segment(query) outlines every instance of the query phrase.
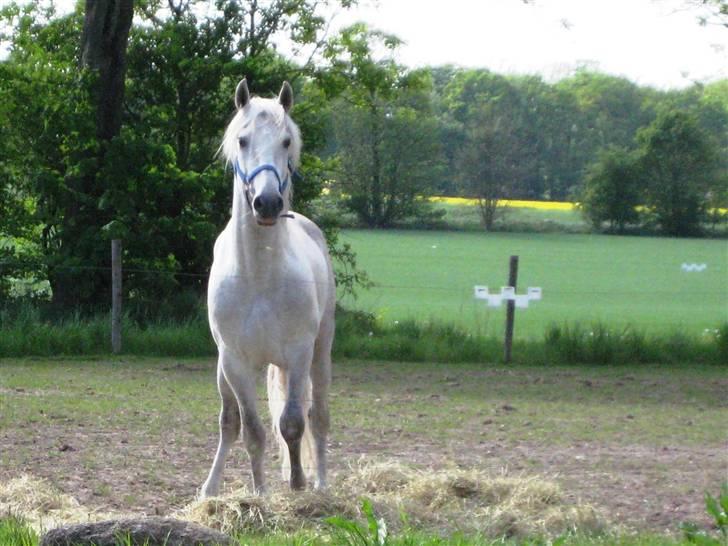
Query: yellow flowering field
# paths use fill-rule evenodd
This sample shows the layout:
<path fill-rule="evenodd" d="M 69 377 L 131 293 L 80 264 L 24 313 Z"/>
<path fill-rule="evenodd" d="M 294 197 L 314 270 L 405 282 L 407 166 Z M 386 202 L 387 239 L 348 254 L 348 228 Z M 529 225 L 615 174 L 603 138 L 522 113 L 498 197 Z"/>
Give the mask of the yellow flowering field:
<path fill-rule="evenodd" d="M 579 203 L 548 201 L 513 200 L 501 200 L 502 206 L 517 208 L 531 208 L 541 210 L 548 210 L 571 211 L 577 209 Z M 453 205 L 469 205 L 473 206 L 477 204 L 477 199 L 473 198 L 437 196 L 428 198 L 430 201 L 436 203 L 443 203 Z M 716 210 L 722 215 L 728 214 L 728 208 L 720 208 Z M 639 211 L 647 210 L 645 206 L 639 206 L 635 208 Z M 709 209 L 712 214 L 716 209 Z"/>
<path fill-rule="evenodd" d="M 555 210 L 570 211 L 576 209 L 577 204 L 569 202 L 543 201 L 515 200 L 503 200 L 502 203 L 505 206 L 517 208 L 532 208 L 542 210 Z M 476 205 L 478 199 L 461 197 L 430 197 L 431 202 L 455 205 Z"/>

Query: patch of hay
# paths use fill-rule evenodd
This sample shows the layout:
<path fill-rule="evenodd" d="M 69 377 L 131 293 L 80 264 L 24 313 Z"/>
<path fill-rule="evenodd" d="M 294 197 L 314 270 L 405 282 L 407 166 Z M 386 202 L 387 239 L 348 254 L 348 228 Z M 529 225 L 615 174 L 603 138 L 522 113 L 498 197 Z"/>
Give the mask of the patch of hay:
<path fill-rule="evenodd" d="M 100 520 L 109 515 L 91 511 L 80 505 L 76 499 L 57 490 L 46 480 L 37 478 L 27 475 L 23 475 L 0 485 L 0 515 L 12 515 L 19 516 L 39 533 L 60 525 Z"/>
<path fill-rule="evenodd" d="M 353 518 L 358 515 L 355 499 L 330 492 L 320 492 L 306 491 L 294 493 L 283 489 L 273 491 L 263 496 L 253 494 L 245 488 L 220 497 L 194 501 L 175 515 L 179 518 L 198 523 L 225 533 L 249 532 L 264 533 L 280 531 L 294 532 L 301 529 L 319 526 L 325 518 L 336 515 Z"/>
<path fill-rule="evenodd" d="M 361 504 L 363 499 L 370 499 L 377 518 L 383 518 L 393 535 L 402 530 L 402 513 L 406 516 L 407 526 L 437 534 L 480 533 L 490 538 L 510 537 L 556 536 L 566 533 L 597 534 L 607 531 L 606 522 L 592 507 L 568 502 L 556 483 L 536 477 L 493 475 L 477 469 L 463 470 L 422 471 L 397 463 L 368 463 L 363 461 L 344 471 L 326 492 L 291 492 L 283 482 L 276 484 L 268 494 L 260 497 L 243 488 L 221 497 L 195 501 L 177 513 L 175 517 L 207 526 L 227 534 L 242 532 L 293 532 L 303 529 L 319 529 L 327 527 L 324 519 L 335 516 L 362 521 Z M 45 480 L 23 476 L 0 486 L 0 515 L 12 514 L 23 518 L 40 533 L 55 526 L 117 518 L 120 514 L 102 514 L 83 507 L 73 498 L 58 491 Z"/>
<path fill-rule="evenodd" d="M 591 506 L 567 503 L 557 483 L 535 477 L 493 476 L 483 471 L 454 469 L 439 471 L 422 471 L 396 463 L 361 463 L 350 468 L 325 493 L 309 492 L 291 493 L 283 485 L 262 498 L 242 489 L 221 497 L 194 502 L 180 513 L 180 517 L 229 533 L 244 532 L 294 531 L 304 528 L 321 528 L 326 517 L 339 516 L 351 519 L 360 519 L 361 500 L 365 498 L 372 502 L 376 516 L 385 520 L 389 529 L 396 533 L 402 527 L 401 514 L 405 514 L 408 524 L 421 530 L 442 533 L 481 533 L 490 537 L 556 536 L 569 531 L 595 535 L 606 530 L 606 524 Z"/>

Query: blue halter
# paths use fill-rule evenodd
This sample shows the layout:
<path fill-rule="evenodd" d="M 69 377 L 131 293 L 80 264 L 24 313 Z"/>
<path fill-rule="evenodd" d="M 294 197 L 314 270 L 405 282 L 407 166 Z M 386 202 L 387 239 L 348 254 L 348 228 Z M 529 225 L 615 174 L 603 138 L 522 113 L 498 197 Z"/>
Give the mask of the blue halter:
<path fill-rule="evenodd" d="M 234 171 L 243 183 L 247 195 L 255 177 L 263 171 L 269 171 L 273 172 L 278 182 L 278 189 L 280 194 L 283 194 L 289 183 L 290 174 L 293 173 L 293 166 L 290 158 L 287 163 L 287 168 L 288 172 L 285 179 L 281 180 L 281 177 L 276 167 L 271 164 L 262 164 L 255 168 L 248 174 L 245 173 L 240 166 L 237 158 L 234 164 Z"/>

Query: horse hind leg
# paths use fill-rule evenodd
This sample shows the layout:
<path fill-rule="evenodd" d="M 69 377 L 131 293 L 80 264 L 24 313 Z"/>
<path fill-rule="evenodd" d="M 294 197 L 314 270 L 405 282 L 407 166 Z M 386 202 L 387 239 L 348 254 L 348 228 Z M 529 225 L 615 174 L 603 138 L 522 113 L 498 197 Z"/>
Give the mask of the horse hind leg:
<path fill-rule="evenodd" d="M 221 400 L 221 408 L 219 416 L 219 442 L 216 454 L 210 472 L 201 490 L 201 498 L 216 496 L 219 492 L 226 456 L 231 446 L 237 439 L 240 433 L 241 421 L 238 403 L 234 394 L 223 375 L 221 367 L 218 366 L 217 382 Z"/>
<path fill-rule="evenodd" d="M 269 396 L 275 395 L 280 397 L 277 404 L 277 408 L 280 412 L 279 418 L 272 410 L 272 417 L 278 424 L 281 439 L 285 442 L 290 466 L 290 487 L 294 490 L 303 490 L 307 484 L 303 465 L 310 465 L 308 454 L 306 432 L 306 411 L 308 407 L 309 390 L 309 374 L 311 359 L 311 349 L 309 348 L 290 361 L 285 373 L 280 368 L 269 371 Z M 277 393 L 272 392 L 271 383 L 278 386 Z"/>

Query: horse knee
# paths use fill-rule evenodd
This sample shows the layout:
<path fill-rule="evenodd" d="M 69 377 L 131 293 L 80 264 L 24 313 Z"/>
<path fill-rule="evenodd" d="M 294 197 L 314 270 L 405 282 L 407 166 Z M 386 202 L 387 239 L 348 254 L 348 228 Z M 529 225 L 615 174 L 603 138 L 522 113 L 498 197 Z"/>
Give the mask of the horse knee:
<path fill-rule="evenodd" d="M 247 418 L 246 416 L 244 432 L 246 446 L 249 452 L 253 451 L 256 452 L 262 452 L 265 444 L 265 438 L 266 436 L 265 429 L 259 419 L 255 418 Z"/>
<path fill-rule="evenodd" d="M 234 442 L 238 437 L 240 433 L 241 423 L 239 408 L 236 402 L 230 403 L 223 403 L 219 418 L 219 424 L 221 433 L 227 441 Z"/>
<path fill-rule="evenodd" d="M 282 436 L 288 444 L 300 440 L 304 433 L 305 423 L 303 412 L 299 405 L 287 404 L 280 419 L 279 425 L 280 431 Z"/>

